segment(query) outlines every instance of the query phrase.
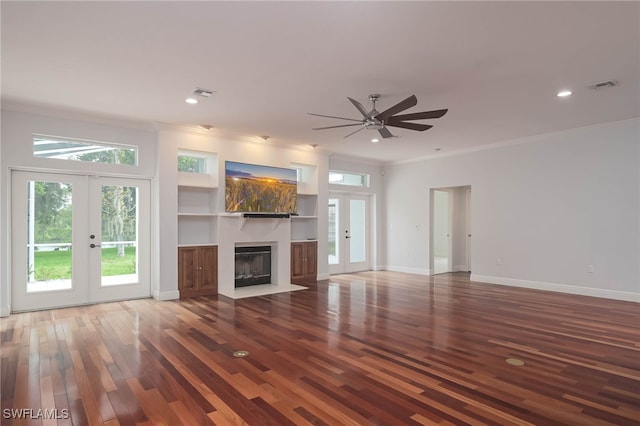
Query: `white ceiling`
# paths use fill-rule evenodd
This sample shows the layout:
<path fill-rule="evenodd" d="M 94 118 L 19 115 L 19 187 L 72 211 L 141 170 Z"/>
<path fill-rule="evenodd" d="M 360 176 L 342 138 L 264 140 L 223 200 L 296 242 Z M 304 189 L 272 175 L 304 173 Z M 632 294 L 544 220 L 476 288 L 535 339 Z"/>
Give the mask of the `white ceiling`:
<path fill-rule="evenodd" d="M 270 135 L 269 144 L 294 145 L 318 144 L 321 150 L 384 162 L 428 156 L 469 149 L 558 130 L 639 117 L 640 104 L 640 3 L 634 2 L 110 2 L 1 2 L 2 104 L 29 105 L 128 120 L 191 126 L 210 123 L 213 134 L 227 139 L 258 140 L 260 135 Z M 353 127 L 316 131 L 311 128 L 342 124 L 347 122 L 311 116 L 307 112 L 354 118 L 361 118 L 346 96 L 353 97 L 368 107 L 368 94 L 380 93 L 379 112 L 415 93 L 419 104 L 406 112 L 450 108 L 442 119 L 422 121 L 435 126 L 426 132 L 390 128 L 399 137 L 374 144 L 369 141 L 378 132 L 366 129 L 344 140 Z M 215 90 L 216 95 L 194 106 L 183 101 L 197 87 Z M 618 87 L 593 91 L 585 86 L 614 78 L 620 83 Z M 562 99 L 554 95 L 561 88 L 573 89 L 574 96 Z"/>

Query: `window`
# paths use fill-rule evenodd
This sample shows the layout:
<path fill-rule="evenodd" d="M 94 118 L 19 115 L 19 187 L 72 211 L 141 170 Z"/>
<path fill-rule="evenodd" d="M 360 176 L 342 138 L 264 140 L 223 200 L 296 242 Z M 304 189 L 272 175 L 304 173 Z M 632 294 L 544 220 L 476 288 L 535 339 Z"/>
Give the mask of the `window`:
<path fill-rule="evenodd" d="M 206 158 L 188 154 L 178 154 L 178 172 L 197 173 L 207 173 Z"/>
<path fill-rule="evenodd" d="M 329 184 L 343 185 L 365 187 L 369 186 L 369 174 L 362 174 L 343 172 L 335 171 L 331 170 L 329 173 Z"/>
<path fill-rule="evenodd" d="M 98 163 L 134 166 L 138 165 L 138 150 L 135 146 L 111 144 L 84 140 L 33 135 L 34 156 L 41 158 L 49 158 L 78 161 Z"/>

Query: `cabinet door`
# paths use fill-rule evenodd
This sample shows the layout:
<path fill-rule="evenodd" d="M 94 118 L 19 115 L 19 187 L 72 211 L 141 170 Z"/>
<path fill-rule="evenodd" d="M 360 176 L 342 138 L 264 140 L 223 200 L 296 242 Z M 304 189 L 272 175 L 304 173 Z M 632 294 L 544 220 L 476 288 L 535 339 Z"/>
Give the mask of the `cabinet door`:
<path fill-rule="evenodd" d="M 218 276 L 217 253 L 217 246 L 205 246 L 199 248 L 199 264 L 201 276 L 201 280 L 198 284 L 198 290 L 208 290 L 217 293 L 217 280 Z"/>
<path fill-rule="evenodd" d="M 292 282 L 303 280 L 305 275 L 305 269 L 304 265 L 305 253 L 304 254 L 305 248 L 304 243 L 291 243 L 291 278 Z"/>
<path fill-rule="evenodd" d="M 305 254 L 306 273 L 307 279 L 312 282 L 317 282 L 317 242 L 305 242 L 306 256 Z"/>
<path fill-rule="evenodd" d="M 189 290 L 195 290 L 197 286 L 198 270 L 198 264 L 197 247 L 180 247 L 178 250 L 178 287 L 180 291 Z"/>

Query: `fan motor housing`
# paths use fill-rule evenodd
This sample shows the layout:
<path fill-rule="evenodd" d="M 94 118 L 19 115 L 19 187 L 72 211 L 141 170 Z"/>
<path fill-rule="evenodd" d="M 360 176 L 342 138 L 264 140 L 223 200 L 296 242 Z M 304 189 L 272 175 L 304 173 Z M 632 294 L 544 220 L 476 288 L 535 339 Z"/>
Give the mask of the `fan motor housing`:
<path fill-rule="evenodd" d="M 381 122 L 381 121 L 374 118 L 366 119 L 364 125 L 366 129 L 371 130 L 376 130 L 380 129 L 384 127 L 384 123 Z"/>

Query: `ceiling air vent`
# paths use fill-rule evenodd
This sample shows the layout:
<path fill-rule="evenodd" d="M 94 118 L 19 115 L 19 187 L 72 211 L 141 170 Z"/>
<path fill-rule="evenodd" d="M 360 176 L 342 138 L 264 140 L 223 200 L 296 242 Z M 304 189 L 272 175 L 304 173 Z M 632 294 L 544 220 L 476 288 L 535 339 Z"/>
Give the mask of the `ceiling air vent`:
<path fill-rule="evenodd" d="M 196 88 L 193 93 L 195 95 L 201 96 L 204 97 L 208 97 L 212 96 L 215 92 L 211 90 L 200 88 Z"/>
<path fill-rule="evenodd" d="M 618 85 L 618 82 L 614 80 L 608 80 L 610 81 L 605 81 L 589 85 L 587 87 L 592 90 L 597 90 L 607 88 L 614 87 Z"/>

